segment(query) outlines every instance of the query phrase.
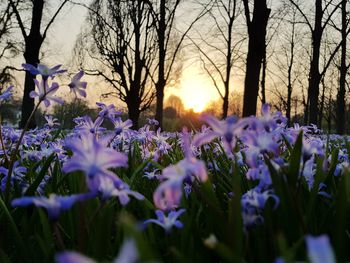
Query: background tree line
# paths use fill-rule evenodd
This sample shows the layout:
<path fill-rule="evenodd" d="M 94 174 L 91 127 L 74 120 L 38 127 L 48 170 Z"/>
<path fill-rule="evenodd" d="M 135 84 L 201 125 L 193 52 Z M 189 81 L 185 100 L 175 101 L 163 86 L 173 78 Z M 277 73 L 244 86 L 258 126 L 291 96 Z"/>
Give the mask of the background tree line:
<path fill-rule="evenodd" d="M 88 12 L 82 31 L 77 40 L 73 53 L 75 65 L 106 82 L 112 90 L 104 96 L 114 96 L 126 105 L 128 115 L 133 121 L 136 129 L 141 114 L 151 108 L 161 127 L 166 106 L 164 105 L 166 89 L 170 90 L 179 79 L 184 66 L 190 60 L 200 64 L 204 74 L 210 79 L 220 98 L 221 118 L 233 112 L 246 116 L 257 114 L 260 103 L 267 103 L 284 112 L 290 121 L 296 118 L 306 124 L 311 123 L 330 128 L 335 123 L 337 133 L 344 134 L 347 122 L 349 79 L 349 36 L 350 28 L 349 1 L 345 0 L 207 0 L 203 1 L 165 0 L 113 0 L 71 1 L 65 0 L 57 1 L 54 10 L 48 0 L 5 0 L 0 3 L 0 66 L 1 85 L 10 80 L 11 68 L 6 68 L 7 60 L 22 54 L 26 63 L 36 64 L 40 62 L 40 51 L 49 31 L 54 23 L 59 23 L 64 17 L 67 6 L 78 5 Z M 34 102 L 28 95 L 34 87 L 31 74 L 26 71 L 22 109 L 21 126 L 25 122 L 27 113 L 33 108 Z M 243 96 L 239 102 L 230 98 L 230 94 L 242 91 Z"/>

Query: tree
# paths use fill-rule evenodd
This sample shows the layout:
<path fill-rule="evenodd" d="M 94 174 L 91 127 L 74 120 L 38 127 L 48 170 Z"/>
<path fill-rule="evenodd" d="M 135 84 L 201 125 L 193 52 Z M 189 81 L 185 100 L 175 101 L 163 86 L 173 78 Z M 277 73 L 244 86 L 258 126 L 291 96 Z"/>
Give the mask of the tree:
<path fill-rule="evenodd" d="M 248 50 L 246 62 L 246 72 L 244 88 L 244 92 L 243 115 L 244 117 L 256 114 L 257 101 L 259 89 L 259 83 L 261 67 L 266 50 L 266 43 L 265 39 L 266 35 L 266 30 L 271 9 L 267 8 L 267 0 L 254 0 L 253 12 L 251 17 L 250 9 L 248 0 L 242 0 L 244 5 L 245 14 L 249 40 L 248 41 Z"/>
<path fill-rule="evenodd" d="M 278 9 L 281 15 L 278 19 L 283 23 L 283 29 L 276 33 L 279 37 L 278 50 L 274 56 L 274 77 L 280 81 L 285 88 L 281 89 L 282 85 L 278 85 L 274 93 L 282 103 L 282 107 L 285 112 L 288 121 L 287 123 L 289 127 L 291 123 L 291 116 L 293 100 L 292 95 L 296 85 L 296 82 L 301 80 L 303 70 L 302 67 L 303 60 L 300 58 L 305 54 L 301 53 L 300 47 L 304 37 L 302 28 L 298 27 L 299 21 L 297 9 L 284 1 Z"/>
<path fill-rule="evenodd" d="M 42 23 L 45 3 L 45 0 L 32 0 L 28 5 L 28 1 L 16 0 L 8 0 L 8 2 L 11 6 L 15 15 L 20 31 L 24 41 L 24 48 L 23 55 L 26 63 L 31 64 L 36 66 L 40 61 L 40 50 L 44 41 L 45 41 L 48 31 L 61 11 L 68 1 L 69 0 L 62 0 L 59 6 L 42 31 Z M 25 72 L 24 93 L 22 103 L 20 128 L 24 127 L 30 115 L 34 108 L 34 99 L 29 96 L 30 92 L 35 89 L 35 85 L 33 81 L 34 76 L 28 71 Z M 23 8 L 20 8 L 21 4 L 26 6 L 25 10 L 29 8 L 30 16 L 30 25 L 26 25 L 28 14 L 24 11 L 22 12 Z M 36 125 L 34 117 L 31 123 L 30 122 L 29 128 L 34 128 Z"/>
<path fill-rule="evenodd" d="M 171 108 L 175 109 L 177 117 L 181 117 L 184 111 L 184 106 L 182 101 L 181 98 L 175 95 L 170 95 L 165 103 L 167 107 L 171 107 Z"/>
<path fill-rule="evenodd" d="M 195 23 L 208 11 L 205 7 L 186 28 L 183 32 L 179 33 L 179 37 L 174 40 L 175 18 L 180 4 L 184 2 L 184 0 L 143 0 L 149 5 L 153 19 L 153 26 L 155 28 L 158 52 L 157 61 L 157 76 L 155 77 L 156 99 L 156 111 L 155 118 L 159 123 L 159 127 L 162 127 L 164 96 L 165 88 L 169 80 L 175 65 L 175 61 L 180 51 L 180 49 L 187 35 Z"/>
<path fill-rule="evenodd" d="M 312 44 L 311 46 L 312 52 L 310 59 L 308 90 L 306 113 L 306 122 L 317 124 L 319 115 L 319 94 L 320 84 L 336 54 L 341 46 L 341 42 L 335 47 L 323 64 L 323 68 L 320 70 L 321 47 L 323 36 L 327 26 L 329 25 L 340 6 L 341 1 L 329 0 L 330 1 L 320 0 L 315 0 L 314 5 L 313 24 L 299 3 L 294 0 L 289 0 L 297 9 L 303 17 L 305 23 L 311 32 Z M 345 33 L 348 34 L 349 30 Z"/>
<path fill-rule="evenodd" d="M 232 71 L 234 64 L 240 57 L 238 51 L 243 43 L 242 38 L 235 39 L 233 34 L 234 30 L 234 24 L 240 11 L 237 0 L 221 1 L 223 0 L 214 0 L 212 6 L 209 10 L 208 15 L 213 22 L 213 27 L 209 28 L 212 33 L 210 36 L 210 32 L 202 32 L 198 31 L 199 41 L 197 41 L 193 38 L 191 38 L 192 42 L 196 47 L 200 54 L 200 58 L 204 70 L 212 81 L 222 101 L 222 118 L 226 118 L 228 113 L 230 88 L 232 81 Z"/>
<path fill-rule="evenodd" d="M 0 82 L 2 86 L 8 83 L 12 78 L 12 77 L 9 71 L 11 67 L 7 65 L 7 61 L 17 55 L 18 49 L 12 37 L 13 32 L 14 28 L 13 21 L 13 11 L 9 3 L 5 2 L 1 2 L 0 5 L 0 60 L 1 64 L 0 75 Z"/>
<path fill-rule="evenodd" d="M 234 37 L 234 24 L 240 11 L 237 0 L 221 1 L 223 0 L 214 0 L 212 6 L 209 10 L 208 15 L 213 22 L 214 27 L 210 27 L 210 29 L 213 33 L 197 31 L 199 36 L 199 41 L 197 41 L 193 38 L 191 38 L 192 42 L 196 47 L 200 54 L 200 58 L 204 70 L 212 81 L 222 101 L 222 118 L 226 118 L 228 114 L 230 88 L 232 81 L 232 71 L 234 64 L 240 57 L 238 51 L 243 43 L 242 38 L 236 39 Z"/>
<path fill-rule="evenodd" d="M 88 16 L 89 27 L 86 39 L 89 46 L 79 47 L 88 51 L 88 56 L 98 63 L 98 67 L 86 70 L 89 74 L 100 76 L 113 88 L 113 91 L 103 95 L 106 96 L 114 96 L 118 98 L 127 105 L 129 118 L 133 121 L 133 128 L 138 128 L 138 122 L 140 113 L 150 107 L 152 102 L 155 97 L 155 93 L 152 88 L 152 73 L 155 67 L 155 56 L 156 44 L 154 32 L 152 26 L 153 20 L 148 6 L 144 1 L 140 0 L 133 1 L 121 0 L 105 1 L 107 0 L 94 0 L 89 7 L 89 18 Z"/>
<path fill-rule="evenodd" d="M 337 108 L 336 106 L 337 117 L 336 126 L 338 134 L 344 134 L 345 124 L 345 103 L 346 81 L 347 73 L 350 67 L 350 63 L 347 65 L 347 31 L 350 24 L 350 18 L 346 16 L 348 14 L 347 10 L 347 6 L 348 0 L 342 0 L 341 5 L 341 28 L 337 31 L 340 31 L 342 40 L 341 45 L 341 62 L 339 68 L 340 77 L 339 80 L 339 86 L 337 96 Z"/>
<path fill-rule="evenodd" d="M 87 104 L 86 100 L 84 100 L 76 98 L 73 101 L 65 103 L 64 105 L 57 104 L 53 106 L 53 116 L 57 118 L 59 122 L 62 129 L 72 129 L 75 127 L 76 123 L 73 122 L 73 119 L 77 117 L 82 117 L 87 115 L 93 118 L 97 115 L 97 111 L 93 109 L 89 108 L 88 104 Z"/>

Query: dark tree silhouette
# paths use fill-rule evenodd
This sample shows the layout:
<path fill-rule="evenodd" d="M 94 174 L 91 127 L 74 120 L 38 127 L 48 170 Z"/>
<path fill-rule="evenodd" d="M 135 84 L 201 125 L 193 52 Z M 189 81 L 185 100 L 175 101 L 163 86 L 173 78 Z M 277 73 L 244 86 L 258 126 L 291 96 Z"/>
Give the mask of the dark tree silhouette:
<path fill-rule="evenodd" d="M 246 65 L 246 72 L 244 90 L 243 117 L 257 114 L 256 113 L 257 101 L 259 89 L 259 80 L 262 63 L 266 50 L 266 30 L 269 17 L 271 10 L 267 6 L 267 0 L 254 0 L 253 12 L 251 17 L 250 9 L 248 0 L 242 0 L 244 5 L 249 40 L 248 45 L 248 51 Z"/>
<path fill-rule="evenodd" d="M 206 8 L 189 24 L 183 32 L 178 32 L 179 37 L 174 40 L 175 22 L 175 16 L 178 11 L 179 5 L 185 1 L 183 0 L 144 0 L 150 7 L 153 18 L 153 25 L 155 29 L 157 37 L 158 49 L 157 54 L 158 52 L 157 62 L 158 66 L 157 71 L 157 76 L 155 77 L 156 99 L 156 111 L 155 118 L 159 123 L 159 127 L 162 127 L 164 100 L 164 90 L 169 80 L 175 64 L 176 59 L 180 51 L 180 49 L 187 35 L 193 26 L 206 12 Z"/>
<path fill-rule="evenodd" d="M 30 25 L 26 25 L 27 17 L 27 13 L 22 13 L 20 8 L 18 7 L 20 0 L 8 0 L 13 10 L 24 41 L 24 50 L 23 55 L 26 63 L 36 65 L 40 62 L 39 56 L 42 45 L 46 38 L 48 30 L 52 25 L 66 3 L 68 3 L 68 0 L 63 0 L 54 14 L 46 25 L 42 31 L 42 22 L 45 3 L 45 0 L 32 0 L 29 7 L 31 14 Z M 30 115 L 34 108 L 34 99 L 29 96 L 30 92 L 35 89 L 35 85 L 33 81 L 34 75 L 26 71 L 25 75 L 24 92 L 22 103 L 22 112 L 20 124 L 19 123 L 20 129 L 24 127 Z M 35 119 L 33 118 L 28 128 L 33 128 L 36 126 Z M 27 5 L 29 3 L 23 2 Z"/>
<path fill-rule="evenodd" d="M 209 16 L 215 27 L 209 30 L 214 31 L 214 36 L 208 36 L 207 32 L 204 34 L 198 31 L 200 41 L 197 41 L 193 38 L 191 38 L 192 42 L 196 47 L 200 54 L 200 58 L 204 70 L 212 81 L 222 101 L 222 118 L 226 118 L 228 114 L 230 89 L 232 81 L 232 71 L 234 64 L 240 57 L 238 52 L 243 42 L 244 38 L 234 39 L 234 24 L 240 11 L 237 0 L 230 0 L 226 1 L 218 0 L 214 0 L 213 5 L 208 13 Z"/>
<path fill-rule="evenodd" d="M 89 55 L 96 61 L 100 62 L 100 69 L 92 70 L 86 70 L 89 74 L 101 76 L 115 91 L 104 94 L 106 96 L 116 96 L 127 105 L 129 118 L 133 121 L 133 128 L 138 128 L 138 121 L 141 112 L 149 108 L 155 96 L 152 86 L 152 73 L 155 69 L 154 63 L 155 59 L 156 42 L 152 23 L 153 23 L 149 8 L 145 1 L 139 0 L 132 1 L 124 0 L 115 0 L 111 1 L 99 0 L 94 0 L 89 9 L 89 17 L 88 19 L 90 27 L 88 34 L 93 40 L 86 43 L 92 47 L 80 47 L 85 48 L 89 51 Z"/>
<path fill-rule="evenodd" d="M 9 71 L 12 67 L 5 65 L 8 60 L 14 57 L 18 53 L 18 49 L 14 41 L 11 37 L 14 29 L 14 26 L 12 21 L 13 13 L 12 9 L 9 3 L 5 2 L 1 2 L 0 5 L 0 60 L 1 64 L 0 75 L 0 88 L 8 83 L 13 78 Z"/>
<path fill-rule="evenodd" d="M 339 68 L 340 77 L 339 80 L 339 86 L 337 96 L 337 106 L 336 110 L 337 114 L 336 128 L 338 134 L 344 134 L 345 124 L 345 101 L 346 85 L 346 81 L 347 73 L 350 67 L 350 63 L 347 65 L 347 31 L 350 26 L 350 19 L 347 14 L 348 14 L 347 8 L 348 0 L 342 0 L 341 5 L 341 27 L 339 30 L 341 33 L 341 37 L 342 41 L 341 46 L 341 62 Z"/>
<path fill-rule="evenodd" d="M 320 69 L 321 48 L 322 40 L 325 30 L 332 20 L 340 6 L 341 1 L 329 0 L 331 1 L 317 0 L 314 1 L 314 11 L 313 24 L 304 11 L 300 4 L 293 0 L 289 0 L 298 10 L 303 17 L 305 22 L 311 33 L 312 39 L 312 52 L 310 60 L 309 78 L 308 89 L 307 106 L 305 110 L 305 122 L 317 124 L 319 115 L 319 94 L 320 84 L 339 49 L 341 46 L 341 42 L 336 46 L 325 61 L 322 69 Z"/>

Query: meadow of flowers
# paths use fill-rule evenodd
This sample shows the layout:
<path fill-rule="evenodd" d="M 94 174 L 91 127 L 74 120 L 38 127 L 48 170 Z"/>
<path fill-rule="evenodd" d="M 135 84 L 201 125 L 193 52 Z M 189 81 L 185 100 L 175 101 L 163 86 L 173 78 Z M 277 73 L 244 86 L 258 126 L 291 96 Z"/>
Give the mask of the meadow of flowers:
<path fill-rule="evenodd" d="M 170 133 L 156 129 L 157 122 L 151 119 L 145 126 L 136 131 L 131 129 L 131 120 L 122 120 L 115 106 L 96 103 L 101 111 L 94 121 L 88 115 L 74 119 L 76 126 L 72 131 L 62 130 L 56 119 L 46 115 L 47 124 L 41 129 L 19 130 L 4 126 L 0 129 L 0 262 L 56 262 L 60 263 L 107 262 L 307 262 L 350 262 L 350 201 L 349 138 L 332 135 L 324 135 L 314 126 L 302 126 L 286 127 L 286 120 L 279 112 L 271 113 L 269 105 L 262 105 L 261 116 L 239 119 L 235 117 L 219 120 L 212 116 L 202 115 L 206 124 L 199 132 L 184 128 L 182 132 Z M 25 64 L 24 68 L 36 75 L 35 83 L 37 88 L 30 96 L 37 98 L 35 110 L 42 104 L 48 107 L 52 102 L 63 103 L 54 93 L 63 88 L 53 78 L 65 72 L 58 66 L 50 68 L 40 64 L 36 67 Z M 86 82 L 82 81 L 83 72 L 78 72 L 68 86 L 76 95 L 85 97 Z M 0 103 L 11 98 L 12 86 L 0 93 Z M 103 124 L 112 123 L 114 130 L 107 130 Z"/>

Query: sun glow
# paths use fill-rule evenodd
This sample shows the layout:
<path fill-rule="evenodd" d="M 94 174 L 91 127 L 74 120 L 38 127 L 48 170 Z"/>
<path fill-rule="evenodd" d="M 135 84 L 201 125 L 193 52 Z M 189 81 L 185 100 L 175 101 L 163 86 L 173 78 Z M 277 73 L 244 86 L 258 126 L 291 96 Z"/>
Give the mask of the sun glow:
<path fill-rule="evenodd" d="M 202 112 L 208 106 L 211 101 L 218 99 L 218 94 L 210 81 L 198 71 L 200 70 L 196 68 L 187 68 L 183 73 L 181 79 L 181 88 L 171 93 L 180 97 L 183 103 L 186 110 L 192 110 L 197 113 Z"/>

